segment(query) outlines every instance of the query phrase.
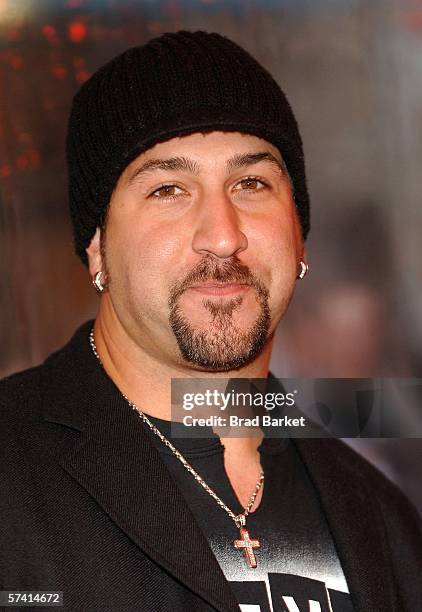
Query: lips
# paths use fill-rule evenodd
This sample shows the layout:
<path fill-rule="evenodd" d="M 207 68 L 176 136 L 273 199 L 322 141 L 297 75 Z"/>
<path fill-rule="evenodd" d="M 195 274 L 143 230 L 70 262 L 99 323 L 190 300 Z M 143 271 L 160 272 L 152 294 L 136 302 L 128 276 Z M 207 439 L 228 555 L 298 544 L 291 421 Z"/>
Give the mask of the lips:
<path fill-rule="evenodd" d="M 219 287 L 219 288 L 223 287 L 232 286 L 249 286 L 249 283 L 225 282 L 209 281 L 211 282 L 199 283 L 191 286 L 190 288 L 214 287 Z"/>
<path fill-rule="evenodd" d="M 247 283 L 220 283 L 213 281 L 215 282 L 201 283 L 196 285 L 192 285 L 189 289 L 199 293 L 210 295 L 228 295 L 232 294 L 241 293 L 249 289 L 250 285 Z"/>

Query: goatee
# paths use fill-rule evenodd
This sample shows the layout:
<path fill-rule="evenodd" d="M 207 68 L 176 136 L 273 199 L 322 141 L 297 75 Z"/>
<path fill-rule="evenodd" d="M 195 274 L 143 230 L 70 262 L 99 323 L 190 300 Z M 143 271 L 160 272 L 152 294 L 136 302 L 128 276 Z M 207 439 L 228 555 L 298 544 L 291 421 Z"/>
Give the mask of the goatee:
<path fill-rule="evenodd" d="M 250 270 L 235 257 L 221 263 L 209 256 L 203 259 L 197 267 L 181 282 L 174 285 L 170 290 L 169 307 L 169 323 L 177 341 L 178 346 L 185 360 L 203 368 L 216 371 L 226 371 L 239 368 L 255 358 L 260 353 L 266 342 L 270 325 L 270 312 L 268 302 L 269 292 Z M 253 324 L 246 330 L 242 330 L 234 321 L 233 313 L 240 308 L 244 298 L 240 295 L 229 299 L 204 299 L 202 303 L 211 315 L 211 320 L 207 329 L 196 329 L 182 312 L 179 299 L 186 289 L 197 283 L 214 282 L 236 283 L 249 284 L 254 291 L 259 308 L 259 313 Z"/>

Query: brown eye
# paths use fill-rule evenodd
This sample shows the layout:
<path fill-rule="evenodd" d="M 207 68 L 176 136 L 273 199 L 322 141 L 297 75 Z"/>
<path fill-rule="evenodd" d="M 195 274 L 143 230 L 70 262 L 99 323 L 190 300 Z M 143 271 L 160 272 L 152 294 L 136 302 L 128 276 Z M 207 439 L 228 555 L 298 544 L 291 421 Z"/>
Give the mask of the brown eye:
<path fill-rule="evenodd" d="M 251 177 L 246 177 L 240 180 L 234 187 L 234 191 L 259 191 L 265 188 L 266 184 L 258 178 L 253 176 Z"/>
<path fill-rule="evenodd" d="M 163 186 L 160 188 L 155 192 L 158 196 L 163 197 L 175 195 L 175 189 L 176 189 L 174 185 L 165 185 L 167 186 Z"/>
<path fill-rule="evenodd" d="M 154 191 L 151 195 L 154 197 L 163 199 L 176 197 L 182 193 L 181 189 L 175 185 L 171 184 L 167 184 L 161 186 Z"/>
<path fill-rule="evenodd" d="M 243 189 L 256 189 L 258 186 L 259 181 L 256 179 L 252 178 L 248 178 L 241 181 L 241 185 Z"/>

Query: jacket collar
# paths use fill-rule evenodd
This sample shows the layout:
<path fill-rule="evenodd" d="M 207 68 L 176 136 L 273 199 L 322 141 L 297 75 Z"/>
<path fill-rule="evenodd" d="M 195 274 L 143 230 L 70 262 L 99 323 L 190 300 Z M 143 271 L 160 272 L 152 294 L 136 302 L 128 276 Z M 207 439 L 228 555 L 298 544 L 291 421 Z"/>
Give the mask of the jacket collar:
<path fill-rule="evenodd" d="M 221 612 L 238 611 L 238 604 L 204 535 L 140 420 L 104 371 L 89 346 L 89 333 L 94 321 L 89 321 L 79 328 L 69 343 L 62 349 L 48 358 L 43 367 L 43 420 L 60 424 L 75 430 L 76 441 L 72 449 L 61 457 L 60 464 L 96 500 L 115 523 L 152 559 Z M 331 530 L 349 587 L 356 612 L 399 612 L 394 587 L 394 579 L 381 527 L 382 519 L 364 483 L 347 463 L 339 469 L 339 457 L 343 454 L 340 441 L 322 439 L 296 439 L 294 443 L 309 473 Z"/>
<path fill-rule="evenodd" d="M 89 333 L 93 323 L 89 321 L 78 330 L 67 346 L 47 359 L 43 368 L 43 420 L 67 426 L 78 432 L 75 446 L 60 459 L 61 465 L 99 504 L 124 533 L 152 559 L 198 595 L 222 612 L 238 611 L 238 604 L 207 541 L 139 418 L 101 367 L 89 344 Z"/>
<path fill-rule="evenodd" d="M 377 503 L 374 493 L 362 472 L 363 462 L 352 449 L 347 448 L 344 443 L 333 439 L 296 439 L 294 443 L 314 485 L 323 512 L 327 520 L 348 585 L 354 608 L 358 612 L 376 611 L 381 612 L 401 612 L 391 558 L 391 552 L 388 547 L 383 518 Z"/>

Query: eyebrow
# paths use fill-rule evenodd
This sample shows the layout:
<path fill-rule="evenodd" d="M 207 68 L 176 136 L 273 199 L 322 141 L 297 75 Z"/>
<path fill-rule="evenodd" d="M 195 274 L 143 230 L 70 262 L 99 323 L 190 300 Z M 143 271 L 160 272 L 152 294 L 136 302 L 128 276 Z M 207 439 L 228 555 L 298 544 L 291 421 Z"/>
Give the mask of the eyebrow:
<path fill-rule="evenodd" d="M 128 180 L 128 184 L 131 184 L 144 173 L 150 172 L 157 170 L 185 171 L 195 175 L 199 175 L 201 167 L 196 161 L 186 157 L 180 156 L 168 158 L 162 159 L 159 158 L 147 160 L 137 168 Z M 267 161 L 276 166 L 279 171 L 284 175 L 288 175 L 284 161 L 277 159 L 271 152 L 263 152 L 236 154 L 227 160 L 226 167 L 228 172 L 246 167 L 263 161 Z"/>
<path fill-rule="evenodd" d="M 172 158 L 160 159 L 149 159 L 138 167 L 129 179 L 128 183 L 132 184 L 141 174 L 159 169 L 159 170 L 186 171 L 195 175 L 199 175 L 200 168 L 196 161 L 185 157 L 170 157 Z"/>
<path fill-rule="evenodd" d="M 227 167 L 228 171 L 242 168 L 264 161 L 269 162 L 277 167 L 277 169 L 281 171 L 283 175 L 287 175 L 287 170 L 284 161 L 277 159 L 271 152 L 258 152 L 256 153 L 251 153 L 237 154 L 235 155 L 227 161 Z"/>

